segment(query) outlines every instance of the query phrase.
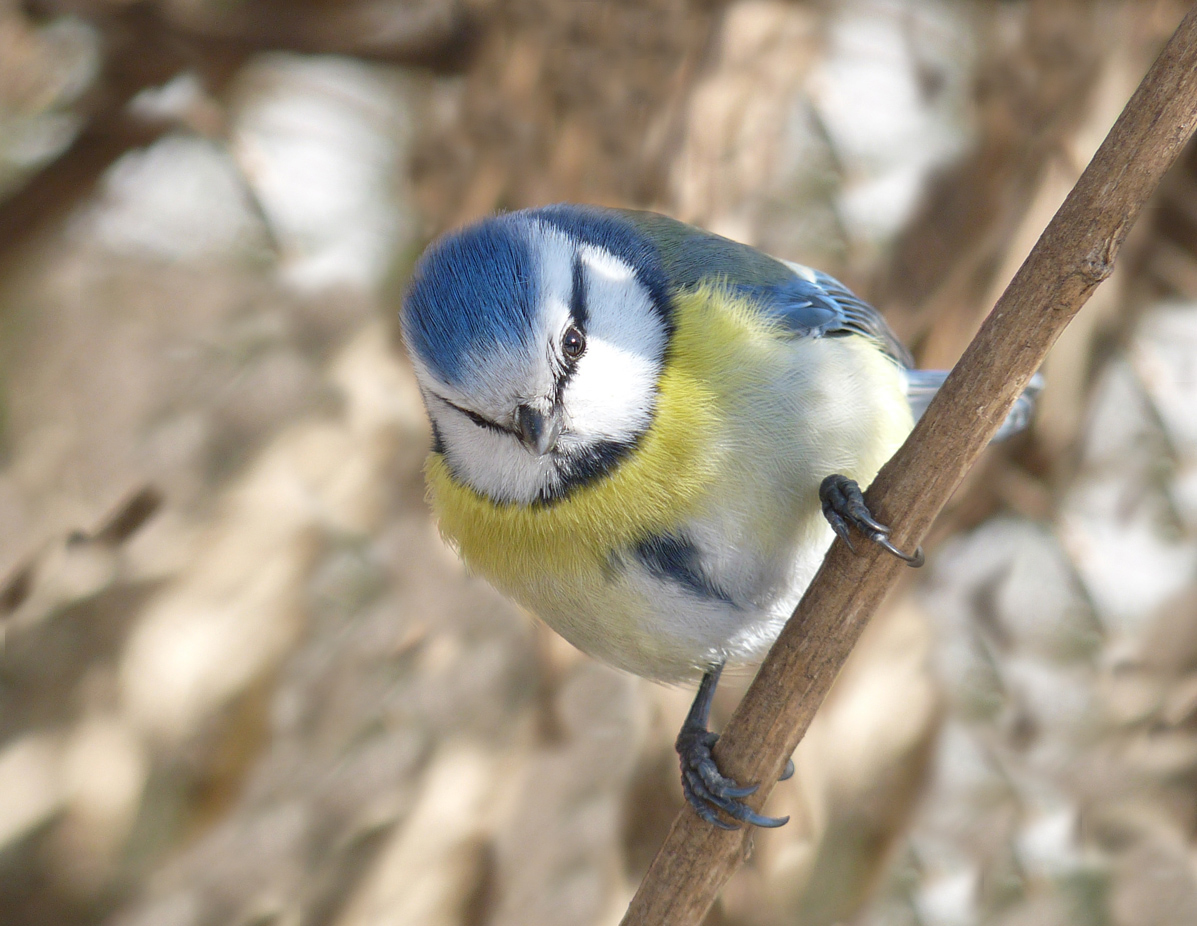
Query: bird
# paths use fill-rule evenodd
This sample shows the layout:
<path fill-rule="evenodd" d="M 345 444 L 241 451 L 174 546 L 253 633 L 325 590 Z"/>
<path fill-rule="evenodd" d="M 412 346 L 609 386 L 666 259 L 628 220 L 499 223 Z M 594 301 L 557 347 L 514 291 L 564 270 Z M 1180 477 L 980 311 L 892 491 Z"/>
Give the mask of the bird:
<path fill-rule="evenodd" d="M 685 798 L 701 818 L 718 827 L 779 826 L 787 820 L 753 811 L 743 800 L 756 790 L 722 774 L 712 755 L 711 702 L 724 666 L 758 663 L 796 606 L 836 534 L 849 543 L 855 532 L 916 567 L 923 551 L 902 552 L 864 502 L 862 491 L 910 432 L 947 373 L 919 369 L 879 312 L 830 275 L 654 212 L 563 203 L 490 216 L 436 239 L 417 260 L 399 310 L 401 331 L 431 426 L 432 446 L 425 468 L 428 496 L 441 533 L 471 569 L 588 655 L 644 678 L 672 684 L 702 681 L 676 741 Z M 1031 415 L 1036 383 L 1017 402 L 998 437 L 1021 430 Z"/>

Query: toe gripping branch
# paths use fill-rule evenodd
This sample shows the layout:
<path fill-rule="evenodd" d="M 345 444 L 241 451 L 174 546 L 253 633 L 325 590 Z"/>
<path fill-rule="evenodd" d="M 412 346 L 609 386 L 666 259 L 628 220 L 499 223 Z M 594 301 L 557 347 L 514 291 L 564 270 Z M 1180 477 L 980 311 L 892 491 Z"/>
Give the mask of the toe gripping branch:
<path fill-rule="evenodd" d="M 862 492 L 857 482 L 842 475 L 834 474 L 825 478 L 820 487 L 819 494 L 824 515 L 837 535 L 856 553 L 850 537 L 850 527 L 854 527 L 869 539 L 912 567 L 920 567 L 926 562 L 921 546 L 916 548 L 913 554 L 906 553 L 897 548 L 890 539 L 891 529 L 875 519 L 865 503 Z"/>
<path fill-rule="evenodd" d="M 786 823 L 789 818 L 764 816 L 752 810 L 741 800 L 759 790 L 757 786 L 740 787 L 735 780 L 722 775 L 711 753 L 719 735 L 708 731 L 709 714 L 713 696 L 723 668 L 721 663 L 705 673 L 693 704 L 677 738 L 675 746 L 680 758 L 683 791 L 688 802 L 702 819 L 722 829 L 735 831 L 739 826 L 719 818 L 718 810 L 736 820 L 762 827 L 777 827 Z M 780 780 L 786 780 L 795 772 L 792 760 L 787 766 Z"/>
<path fill-rule="evenodd" d="M 719 811 L 735 820 L 761 827 L 778 827 L 787 822 L 789 817 L 768 817 L 753 811 L 742 799 L 758 791 L 758 786 L 742 787 L 734 780 L 723 775 L 714 760 L 712 750 L 719 737 L 708 729 L 710 707 L 724 665 L 719 664 L 705 673 L 694 701 L 674 745 L 680 757 L 683 791 L 688 802 L 702 819 L 722 829 L 733 830 L 740 827 L 721 818 Z M 853 527 L 893 555 L 913 567 L 921 567 L 925 561 L 921 546 L 910 555 L 897 548 L 890 539 L 890 528 L 875 519 L 866 504 L 858 483 L 842 475 L 834 474 L 823 479 L 819 492 L 823 512 L 834 531 L 856 553 L 849 533 Z M 795 771 L 791 760 L 781 778 L 786 781 Z"/>

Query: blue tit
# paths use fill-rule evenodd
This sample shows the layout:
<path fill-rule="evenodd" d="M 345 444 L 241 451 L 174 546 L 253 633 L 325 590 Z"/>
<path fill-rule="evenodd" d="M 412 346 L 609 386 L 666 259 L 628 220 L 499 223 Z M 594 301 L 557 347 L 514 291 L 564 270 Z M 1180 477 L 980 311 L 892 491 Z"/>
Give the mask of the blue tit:
<path fill-rule="evenodd" d="M 752 792 L 721 775 L 711 756 L 710 703 L 723 665 L 758 662 L 775 639 L 820 564 L 835 532 L 847 539 L 854 530 L 917 565 L 922 555 L 899 552 L 865 506 L 860 493 L 904 439 L 947 373 L 913 370 L 911 358 L 877 311 L 828 275 L 654 213 L 565 204 L 495 216 L 440 238 L 420 258 L 400 312 L 404 338 L 432 426 L 433 446 L 425 471 L 438 528 L 470 567 L 589 655 L 648 679 L 675 682 L 702 676 L 699 693 L 678 739 L 686 798 L 704 819 L 731 828 L 724 816 L 762 826 L 785 822 L 753 813 L 740 799 Z M 1018 429 L 1029 412 L 1029 394 L 1013 412 L 1006 431 Z"/>

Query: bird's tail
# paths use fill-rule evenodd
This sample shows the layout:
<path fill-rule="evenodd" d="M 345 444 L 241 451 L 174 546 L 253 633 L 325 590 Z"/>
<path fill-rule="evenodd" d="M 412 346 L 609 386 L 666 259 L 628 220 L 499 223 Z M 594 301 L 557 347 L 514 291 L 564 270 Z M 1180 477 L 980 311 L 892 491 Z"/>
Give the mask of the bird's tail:
<path fill-rule="evenodd" d="M 921 417 L 946 378 L 949 371 L 939 370 L 907 370 L 907 397 L 916 422 Z M 1025 390 L 1012 407 L 1006 419 L 994 437 L 993 441 L 1001 441 L 1023 430 L 1029 425 L 1037 398 L 1044 385 L 1044 379 L 1040 373 L 1036 373 L 1029 382 Z"/>

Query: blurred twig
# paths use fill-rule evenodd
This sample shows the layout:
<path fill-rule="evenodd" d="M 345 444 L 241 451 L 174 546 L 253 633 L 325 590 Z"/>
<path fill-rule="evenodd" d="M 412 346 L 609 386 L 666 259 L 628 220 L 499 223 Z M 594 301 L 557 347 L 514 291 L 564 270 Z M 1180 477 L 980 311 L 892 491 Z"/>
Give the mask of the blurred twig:
<path fill-rule="evenodd" d="M 982 297 L 1031 201 L 1049 159 L 1075 129 L 1085 101 L 1092 95 L 1107 47 L 1103 19 L 1092 0 L 1034 0 L 1028 5 L 1025 25 L 1016 42 L 990 54 L 993 59 L 983 68 L 977 92 L 980 128 L 977 148 L 930 182 L 922 206 L 896 241 L 886 268 L 870 293 L 871 301 L 883 308 L 890 324 L 920 360 L 941 366 L 941 358 L 924 356 L 925 341 L 945 314 L 958 314 L 965 305 L 982 310 Z M 967 341 L 968 335 L 952 346 L 948 363 L 955 361 Z"/>
<path fill-rule="evenodd" d="M 84 128 L 60 156 L 32 176 L 19 190 L 0 202 L 0 262 L 43 229 L 59 219 L 94 188 L 95 183 L 107 167 L 130 149 L 152 143 L 167 127 L 136 120 L 127 114 L 126 104 L 142 89 L 158 85 L 203 60 L 210 72 L 215 54 L 205 54 L 165 31 L 157 20 L 139 7 L 94 16 L 92 22 L 100 32 L 104 63 L 100 78 L 81 106 Z M 220 73 L 229 75 L 244 55 L 220 58 Z"/>
<path fill-rule="evenodd" d="M 1136 91 L 1092 161 L 1035 246 L 922 420 L 868 491 L 869 506 L 884 521 L 898 525 L 894 536 L 899 546 L 914 546 L 982 451 L 1057 337 L 1111 269 L 1118 250 L 1142 207 L 1197 126 L 1197 7 L 1190 11 Z M 875 546 L 856 556 L 837 541 L 733 717 L 716 749 L 721 768 L 740 781 L 764 783 L 750 803 L 759 808 L 805 731 L 868 620 L 896 582 L 904 565 Z M 677 926 L 699 923 L 744 856 L 751 831 L 719 831 L 686 809 L 678 816 L 624 918 L 625 925 Z"/>
<path fill-rule="evenodd" d="M 107 167 L 131 149 L 150 144 L 170 126 L 132 118 L 126 105 L 138 92 L 159 85 L 188 69 L 200 73 L 207 91 L 218 94 L 247 58 L 263 51 L 293 51 L 312 54 L 353 54 L 359 57 L 453 71 L 471 48 L 471 23 L 459 4 L 450 0 L 405 4 L 362 0 L 346 4 L 292 3 L 269 0 L 240 4 L 115 4 L 90 0 L 26 0 L 27 13 L 41 20 L 69 14 L 90 22 L 102 35 L 103 73 L 82 107 L 83 128 L 63 154 L 37 172 L 16 192 L 0 202 L 0 262 L 89 194 Z"/>

